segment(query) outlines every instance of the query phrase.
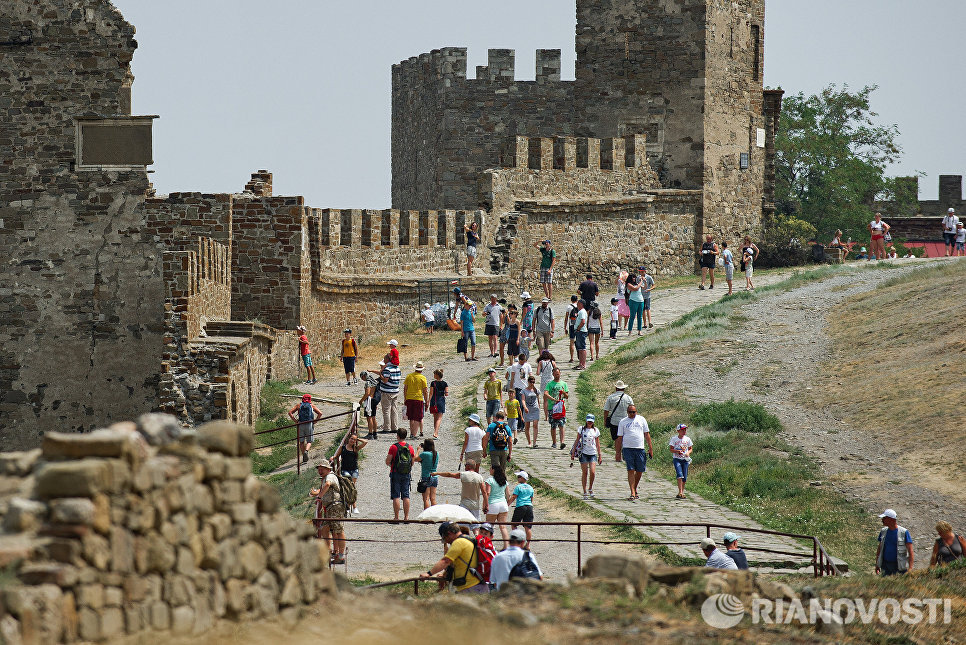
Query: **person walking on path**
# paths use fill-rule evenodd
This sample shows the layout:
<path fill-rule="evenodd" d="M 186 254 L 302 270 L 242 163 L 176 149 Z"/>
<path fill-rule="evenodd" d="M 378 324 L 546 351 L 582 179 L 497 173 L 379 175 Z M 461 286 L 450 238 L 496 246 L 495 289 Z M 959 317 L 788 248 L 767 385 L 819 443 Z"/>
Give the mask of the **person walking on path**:
<path fill-rule="evenodd" d="M 499 346 L 499 355 L 500 361 L 497 366 L 503 366 L 505 362 L 506 349 L 508 341 L 509 331 L 509 309 L 514 308 L 516 306 L 511 304 L 510 306 L 504 306 L 500 319 Z M 506 301 L 501 299 L 500 304 L 505 305 Z"/>
<path fill-rule="evenodd" d="M 737 570 L 738 568 L 734 560 L 730 558 L 718 549 L 715 541 L 711 538 L 707 537 L 702 539 L 700 545 L 704 554 L 707 559 L 704 566 L 709 568 Z"/>
<path fill-rule="evenodd" d="M 424 327 L 427 334 L 432 334 L 435 330 L 435 315 L 429 302 L 423 304 L 424 305 L 421 315 L 424 322 Z"/>
<path fill-rule="evenodd" d="M 466 339 L 467 349 L 471 349 L 471 355 L 467 357 L 467 351 L 464 351 L 464 361 L 477 361 L 475 354 L 476 350 L 476 337 L 473 312 L 471 307 L 464 306 L 461 311 L 460 316 L 463 337 Z"/>
<path fill-rule="evenodd" d="M 483 312 L 485 319 L 485 328 L 484 333 L 488 339 L 490 358 L 498 356 L 500 325 L 503 312 L 503 307 L 499 304 L 498 299 L 496 294 L 491 294 L 490 299 L 490 303 L 484 307 Z"/>
<path fill-rule="evenodd" d="M 929 567 L 942 566 L 963 559 L 966 555 L 966 540 L 961 536 L 954 533 L 953 528 L 949 522 L 941 521 L 936 524 L 936 530 L 939 536 L 936 540 L 930 561 Z"/>
<path fill-rule="evenodd" d="M 734 259 L 733 253 L 729 250 L 727 242 L 722 242 L 722 256 L 725 273 L 726 281 L 728 285 L 728 293 L 725 295 L 733 295 Z"/>
<path fill-rule="evenodd" d="M 446 399 L 448 396 L 448 386 L 447 382 L 443 380 L 443 369 L 436 369 L 434 372 L 434 380 L 430 385 L 429 397 L 430 405 L 430 412 L 433 416 L 434 430 L 433 438 L 438 440 L 441 423 L 446 407 Z"/>
<path fill-rule="evenodd" d="M 592 274 L 589 273 L 585 275 L 585 280 L 578 285 L 578 291 L 581 298 L 587 303 L 594 302 L 599 294 L 599 287 L 593 279 Z"/>
<path fill-rule="evenodd" d="M 522 301 L 520 315 L 520 320 L 521 330 L 525 330 L 531 335 L 533 331 L 533 320 L 535 307 L 531 296 L 529 292 L 525 291 L 520 296 Z M 519 354 L 519 349 L 515 352 Z"/>
<path fill-rule="evenodd" d="M 387 342 L 388 349 L 384 360 L 387 364 L 391 364 L 400 367 L 400 354 L 398 348 L 398 342 L 396 339 L 392 339 Z"/>
<path fill-rule="evenodd" d="M 522 402 L 524 389 L 520 391 L 519 398 L 516 398 L 508 392 L 504 406 L 504 410 L 506 415 L 506 419 L 511 432 L 514 436 L 514 444 L 517 442 L 516 435 L 517 431 L 521 429 L 522 425 Z M 530 376 L 528 376 L 528 384 Z"/>
<path fill-rule="evenodd" d="M 508 312 L 507 329 L 507 357 L 512 367 L 516 358 L 519 354 L 519 342 L 521 326 L 517 317 L 517 313 L 516 309 L 511 307 Z"/>
<path fill-rule="evenodd" d="M 627 418 L 623 419 L 618 428 L 618 436 L 615 443 L 616 461 L 626 463 L 628 483 L 630 490 L 629 500 L 634 501 L 639 499 L 638 487 L 646 468 L 647 457 L 653 457 L 653 449 L 648 425 L 643 416 L 638 416 L 636 406 L 632 405 L 627 408 Z M 643 450 L 646 441 L 647 451 Z"/>
<path fill-rule="evenodd" d="M 317 419 L 321 418 L 322 414 L 321 410 L 312 403 L 312 396 L 309 394 L 304 394 L 301 401 L 288 411 L 288 415 L 291 420 L 298 422 L 297 437 L 298 435 L 298 455 L 301 455 L 304 464 L 308 462 L 308 452 L 311 448 L 314 436 L 314 424 Z"/>
<path fill-rule="evenodd" d="M 570 340 L 569 346 L 570 352 L 570 357 L 569 362 L 573 362 L 574 358 L 576 333 L 575 328 L 578 308 L 577 306 L 578 296 L 572 295 L 571 302 L 566 309 L 565 318 L 565 328 Z"/>
<path fill-rule="evenodd" d="M 618 313 L 618 329 L 622 330 L 627 326 L 630 316 L 630 311 L 627 302 L 627 292 L 626 285 L 629 275 L 627 271 L 621 270 L 616 281 L 617 287 L 617 302 L 616 302 Z"/>
<path fill-rule="evenodd" d="M 494 589 L 499 590 L 510 578 L 514 568 L 525 559 L 528 559 L 536 570 L 537 579 L 542 579 L 543 575 L 531 552 L 525 549 L 527 541 L 526 532 L 521 529 L 515 529 L 510 532 L 509 539 L 509 546 L 495 556 L 491 565 L 490 584 Z"/>
<path fill-rule="evenodd" d="M 962 222 L 958 222 L 955 241 L 955 251 L 954 255 L 957 257 L 962 257 L 966 256 L 966 228 Z"/>
<path fill-rule="evenodd" d="M 397 434 L 397 442 L 390 447 L 385 462 L 390 468 L 390 492 L 394 514 L 394 521 L 398 522 L 401 506 L 403 513 L 403 519 L 408 521 L 410 509 L 410 495 L 412 466 L 415 460 L 415 450 L 405 441 L 407 434 L 406 429 L 398 429 Z"/>
<path fill-rule="evenodd" d="M 495 416 L 493 423 L 489 424 L 486 431 L 487 445 L 487 451 L 490 457 L 491 465 L 495 465 L 501 467 L 505 471 L 508 461 L 512 457 L 513 432 L 508 423 L 504 412 L 498 411 Z"/>
<path fill-rule="evenodd" d="M 528 446 L 532 449 L 536 447 L 538 427 L 541 416 L 541 406 L 540 399 L 541 390 L 536 389 L 536 378 L 533 374 L 528 377 L 528 386 L 523 392 L 523 399 L 522 403 L 523 413 L 524 432 Z"/>
<path fill-rule="evenodd" d="M 946 215 L 942 220 L 942 228 L 945 247 L 945 256 L 952 256 L 956 237 L 957 226 L 961 221 L 955 213 L 955 209 L 949 208 Z"/>
<path fill-rule="evenodd" d="M 575 347 L 577 351 L 578 365 L 573 369 L 580 370 L 586 369 L 587 348 L 588 324 L 589 319 L 585 301 L 581 299 L 577 301 L 577 311 L 574 329 L 575 329 Z"/>
<path fill-rule="evenodd" d="M 356 360 L 359 355 L 359 350 L 355 339 L 353 338 L 351 329 L 345 329 L 343 338 L 341 344 L 340 358 L 343 364 L 347 382 L 346 385 L 349 386 L 358 382 L 355 371 Z"/>
<path fill-rule="evenodd" d="M 632 397 L 626 394 L 627 385 L 622 380 L 618 380 L 615 384 L 615 391 L 606 399 L 603 407 L 605 425 L 610 432 L 612 440 L 616 442 L 618 429 L 620 422 L 627 417 L 627 411 L 628 407 L 634 404 Z"/>
<path fill-rule="evenodd" d="M 414 372 L 406 377 L 403 388 L 405 401 L 406 411 L 410 429 L 410 438 L 423 437 L 423 420 L 425 411 L 429 404 L 428 383 L 423 373 L 424 365 L 421 361 L 414 364 Z"/>
<path fill-rule="evenodd" d="M 585 423 L 577 432 L 577 436 L 571 454 L 571 467 L 574 459 L 578 459 L 581 467 L 581 476 L 583 495 L 583 499 L 594 498 L 593 487 L 596 475 L 597 463 L 601 452 L 599 439 L 600 433 L 595 424 L 595 415 L 587 414 Z"/>
<path fill-rule="evenodd" d="M 395 433 L 398 429 L 397 401 L 402 377 L 399 367 L 391 363 L 382 365 L 383 369 L 379 386 L 381 397 L 380 401 L 383 420 L 382 431 Z"/>
<path fill-rule="evenodd" d="M 421 577 L 433 577 L 452 568 L 452 576 L 449 580 L 457 593 L 488 593 L 488 586 L 483 583 L 482 579 L 473 573 L 479 567 L 479 560 L 476 543 L 471 537 L 463 535 L 458 524 L 445 522 L 440 525 L 438 531 L 447 549 L 445 555 Z"/>
<path fill-rule="evenodd" d="M 685 499 L 686 497 L 684 490 L 688 475 L 688 469 L 692 460 L 691 456 L 693 449 L 693 441 L 686 435 L 688 427 L 686 424 L 679 424 L 676 429 L 677 433 L 676 436 L 672 436 L 669 441 L 669 448 L 672 454 L 672 463 L 676 473 L 678 489 L 677 499 Z"/>
<path fill-rule="evenodd" d="M 556 260 L 556 252 L 551 248 L 552 244 L 549 239 L 541 242 L 535 242 L 534 247 L 539 249 L 541 254 L 540 273 L 540 282 L 543 288 L 546 298 L 552 299 L 553 270 Z"/>
<path fill-rule="evenodd" d="M 333 461 L 338 462 L 341 475 L 350 479 L 355 485 L 359 477 L 359 454 L 369 441 L 360 438 L 354 431 L 348 438 L 344 446 L 339 449 L 333 457 Z M 359 510 L 357 504 L 348 509 L 352 514 L 359 514 Z"/>
<path fill-rule="evenodd" d="M 480 416 L 474 413 L 469 415 L 468 420 L 468 425 L 464 432 L 465 436 L 460 456 L 461 463 L 464 459 L 474 461 L 480 463 L 485 455 L 483 442 L 486 435 L 485 431 L 481 426 Z"/>
<path fill-rule="evenodd" d="M 509 510 L 506 491 L 507 487 L 507 480 L 504 468 L 498 465 L 493 465 L 490 469 L 490 476 L 484 481 L 485 492 L 488 502 L 488 508 L 485 521 L 503 523 L 508 522 Z M 500 530 L 503 540 L 503 549 L 508 547 L 508 528 L 501 523 Z"/>
<path fill-rule="evenodd" d="M 708 234 L 705 241 L 702 245 L 699 256 L 701 272 L 701 282 L 699 286 L 699 290 L 705 290 L 705 278 L 710 275 L 710 289 L 714 289 L 714 273 L 716 260 L 718 253 L 718 246 L 713 240 L 713 234 Z"/>
<path fill-rule="evenodd" d="M 540 353 L 537 365 L 537 372 L 540 376 L 540 392 L 545 391 L 547 385 L 553 378 L 553 370 L 557 368 L 557 364 L 553 355 L 549 350 L 545 350 Z"/>
<path fill-rule="evenodd" d="M 745 236 L 743 240 L 742 253 L 742 262 L 741 267 L 745 274 L 746 280 L 745 291 L 753 291 L 754 287 L 752 279 L 754 270 L 754 264 L 760 253 L 759 248 L 754 244 L 749 236 Z"/>
<path fill-rule="evenodd" d="M 486 513 L 488 509 L 488 497 L 484 489 L 485 481 L 478 471 L 480 463 L 469 458 L 465 463 L 463 472 L 433 472 L 432 476 L 460 479 L 461 485 L 461 500 L 459 505 L 472 513 L 477 520 L 481 520 L 481 498 L 482 500 L 482 512 Z"/>
<path fill-rule="evenodd" d="M 553 337 L 555 332 L 555 321 L 549 297 L 542 298 L 541 306 L 535 310 L 534 317 L 534 331 L 536 346 L 541 351 L 548 349 L 553 341 Z"/>
<path fill-rule="evenodd" d="M 528 482 L 529 474 L 522 470 L 515 473 L 517 478 L 517 484 L 514 488 L 508 502 L 515 506 L 511 520 L 511 528 L 515 529 L 520 525 L 524 526 L 526 541 L 525 548 L 529 548 L 529 544 L 532 538 L 532 523 L 534 519 L 533 505 L 534 489 Z"/>
<path fill-rule="evenodd" d="M 569 398 L 569 389 L 567 384 L 560 380 L 561 373 L 559 368 L 554 368 L 552 374 L 553 378 L 547 385 L 544 391 L 545 410 L 550 426 L 552 441 L 552 448 L 557 448 L 557 430 L 560 435 L 560 450 L 565 447 L 564 429 L 566 421 L 565 401 Z"/>
<path fill-rule="evenodd" d="M 740 536 L 732 532 L 726 532 L 723 537 L 723 542 L 726 548 L 725 555 L 732 559 L 739 570 L 748 570 L 749 567 L 746 554 L 739 546 L 738 543 Z"/>
<path fill-rule="evenodd" d="M 477 232 L 478 227 L 476 221 L 464 226 L 466 246 L 467 264 L 467 276 L 472 276 L 473 272 L 473 264 L 478 252 L 478 247 L 480 240 L 479 234 Z"/>
<path fill-rule="evenodd" d="M 435 447 L 435 442 L 431 439 L 426 439 L 422 442 L 420 454 L 415 457 L 415 461 L 421 464 L 421 473 L 417 488 L 418 492 L 422 494 L 423 509 L 436 505 L 436 495 L 438 484 L 438 477 L 434 477 L 432 473 L 437 470 L 439 461 L 439 455 Z"/>
<path fill-rule="evenodd" d="M 642 320 L 645 328 L 653 328 L 653 324 L 651 314 L 651 297 L 655 284 L 654 278 L 648 273 L 646 268 L 642 266 L 639 268 L 642 287 L 643 305 Z"/>
<path fill-rule="evenodd" d="M 368 427 L 367 440 L 374 440 L 378 438 L 377 434 L 378 426 L 377 417 L 377 408 L 381 399 L 381 393 L 380 389 L 381 380 L 375 372 L 363 371 L 360 375 L 364 385 L 364 393 L 359 403 Z M 384 363 L 380 363 L 380 370 L 384 368 Z"/>
<path fill-rule="evenodd" d="M 325 540 L 327 546 L 333 554 L 332 564 L 345 564 L 346 537 L 341 519 L 347 516 L 342 498 L 338 479 L 332 471 L 331 462 L 323 458 L 317 465 L 317 472 L 322 480 L 320 488 L 311 490 L 310 495 L 317 499 L 317 506 L 316 519 L 326 520 L 319 523 L 319 536 Z"/>
<path fill-rule="evenodd" d="M 522 390 L 527 387 L 527 380 L 532 372 L 532 368 L 526 359 L 526 355 L 522 353 L 517 356 L 517 362 L 507 370 L 508 391 L 513 393 L 515 398 L 519 401 L 522 395 Z"/>
<path fill-rule="evenodd" d="M 629 275 L 626 286 L 627 297 L 630 315 L 628 322 L 628 337 L 632 334 L 635 319 L 637 322 L 638 335 L 642 334 L 644 303 L 644 296 L 642 278 L 637 275 Z M 639 267 L 639 273 L 644 273 L 644 266 Z"/>
<path fill-rule="evenodd" d="M 881 213 L 875 213 L 874 219 L 870 223 L 868 227 L 870 232 L 871 240 L 870 251 L 872 256 L 877 260 L 883 260 L 886 254 L 885 249 L 885 237 L 888 233 L 891 227 L 882 220 Z"/>
<path fill-rule="evenodd" d="M 484 383 L 485 411 L 486 423 L 489 425 L 494 417 L 501 407 L 502 390 L 504 386 L 497 378 L 496 370 L 492 368 L 487 369 L 488 378 Z"/>
<path fill-rule="evenodd" d="M 589 306 L 588 313 L 588 346 L 590 354 L 590 360 L 600 359 L 600 339 L 602 332 L 602 314 L 599 306 L 596 301 L 592 301 Z"/>
<path fill-rule="evenodd" d="M 621 316 L 618 304 L 619 302 L 618 298 L 611 298 L 610 315 L 610 329 L 609 338 L 612 340 L 616 339 L 617 333 L 621 326 Z"/>
<path fill-rule="evenodd" d="M 311 350 L 304 326 L 300 329 L 302 332 L 299 338 L 299 350 L 302 361 L 307 371 L 307 380 L 303 383 L 309 385 L 316 384 L 316 376 L 312 359 Z"/>
<path fill-rule="evenodd" d="M 913 540 L 908 530 L 898 524 L 896 512 L 892 509 L 887 509 L 879 516 L 882 521 L 883 526 L 878 535 L 878 545 L 876 559 L 875 573 L 885 576 L 904 574 L 913 569 L 914 557 Z"/>

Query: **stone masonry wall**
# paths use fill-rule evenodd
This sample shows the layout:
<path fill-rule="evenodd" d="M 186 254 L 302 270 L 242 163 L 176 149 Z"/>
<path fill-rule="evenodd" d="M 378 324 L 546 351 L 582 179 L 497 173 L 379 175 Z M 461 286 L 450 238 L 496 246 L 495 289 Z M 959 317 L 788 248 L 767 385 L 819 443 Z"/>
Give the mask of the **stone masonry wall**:
<path fill-rule="evenodd" d="M 696 222 L 700 221 L 702 196 L 700 191 L 679 191 L 662 190 L 636 196 L 565 202 L 518 202 L 517 231 L 509 250 L 508 279 L 518 289 L 540 294 L 539 275 L 540 253 L 532 247 L 537 240 L 552 239 L 558 256 L 553 277 L 556 285 L 576 285 L 588 271 L 595 275 L 605 295 L 610 292 L 609 285 L 620 270 L 645 264 L 654 275 L 674 275 L 692 273 L 694 264 L 694 233 Z"/>
<path fill-rule="evenodd" d="M 145 203 L 148 223 L 158 240 L 171 250 L 190 248 L 199 237 L 205 237 L 230 247 L 232 239 L 232 212 L 233 196 L 229 194 L 206 194 L 196 193 L 175 193 L 165 196 L 148 198 Z"/>
<path fill-rule="evenodd" d="M 104 642 L 128 635 L 151 634 L 152 639 L 164 640 L 173 635 L 202 635 L 219 620 L 245 621 L 278 618 L 293 625 L 307 605 L 336 592 L 324 541 L 315 539 L 312 524 L 293 519 L 280 505 L 279 492 L 252 475 L 249 453 L 255 444 L 251 429 L 220 421 L 186 432 L 175 419 L 164 415 L 145 415 L 137 423 L 125 422 L 84 435 L 46 433 L 41 451 L 0 454 L 0 469 L 5 477 L 23 477 L 19 497 L 4 501 L 0 545 L 0 561 L 16 578 L 0 590 L 0 632 L 5 643 L 41 643 Z"/>
<path fill-rule="evenodd" d="M 37 445 L 44 430 L 89 430 L 99 421 L 132 417 L 157 406 L 157 381 L 162 345 L 161 246 L 145 225 L 144 196 L 150 185 L 144 167 L 79 169 L 76 146 L 77 118 L 125 118 L 131 115 L 122 97 L 130 92 L 129 64 L 137 47 L 133 29 L 107 0 L 5 0 L 0 15 L 0 149 L 0 246 L 3 250 L 3 283 L 0 287 L 0 444 L 9 449 Z"/>

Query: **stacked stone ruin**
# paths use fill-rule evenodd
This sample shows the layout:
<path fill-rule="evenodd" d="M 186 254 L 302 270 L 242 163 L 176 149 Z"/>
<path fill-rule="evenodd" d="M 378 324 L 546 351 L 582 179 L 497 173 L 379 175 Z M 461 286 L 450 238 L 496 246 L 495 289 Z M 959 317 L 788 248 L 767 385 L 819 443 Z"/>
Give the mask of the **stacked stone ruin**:
<path fill-rule="evenodd" d="M 252 475 L 249 454 L 255 442 L 250 428 L 221 421 L 186 432 L 173 416 L 154 414 L 86 434 L 47 433 L 39 450 L 0 454 L 0 568 L 15 579 L 0 586 L 0 642 L 34 644 L 104 641 L 145 632 L 200 634 L 212 628 L 216 621 L 274 618 L 295 622 L 307 606 L 335 589 L 325 542 L 316 539 L 312 523 L 296 520 L 281 506 L 278 490 Z"/>

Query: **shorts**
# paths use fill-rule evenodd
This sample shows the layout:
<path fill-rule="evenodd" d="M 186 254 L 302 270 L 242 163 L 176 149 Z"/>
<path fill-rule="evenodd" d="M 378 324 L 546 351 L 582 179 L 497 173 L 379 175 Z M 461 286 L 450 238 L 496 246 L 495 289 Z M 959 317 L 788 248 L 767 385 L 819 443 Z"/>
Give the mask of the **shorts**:
<path fill-rule="evenodd" d="M 424 327 L 427 329 L 431 329 L 435 326 L 435 322 L 433 321 L 429 321 L 424 323 Z"/>
<path fill-rule="evenodd" d="M 533 508 L 532 505 L 527 505 L 523 506 L 518 506 L 514 509 L 511 520 L 513 529 L 518 525 L 522 525 L 527 528 L 530 528 L 534 518 Z"/>
<path fill-rule="evenodd" d="M 649 298 L 645 298 L 643 302 L 643 311 L 650 311 L 651 307 L 651 299 Z"/>
<path fill-rule="evenodd" d="M 467 451 L 465 454 L 465 462 L 472 461 L 479 465 L 482 463 L 483 455 L 482 449 L 477 451 Z"/>
<path fill-rule="evenodd" d="M 608 425 L 608 428 L 610 432 L 611 438 L 612 436 L 612 441 L 616 442 L 617 438 L 618 426 L 614 425 Z"/>
<path fill-rule="evenodd" d="M 730 281 L 733 280 L 734 272 L 734 264 L 725 264 L 725 273 L 726 281 Z"/>
<path fill-rule="evenodd" d="M 642 472 L 646 472 L 647 452 L 642 448 L 622 448 L 622 457 L 625 462 L 628 471 Z"/>
<path fill-rule="evenodd" d="M 579 331 L 575 333 L 575 348 L 579 351 L 586 350 L 587 346 L 586 344 L 587 340 L 588 333 Z"/>
<path fill-rule="evenodd" d="M 486 417 L 489 418 L 494 417 L 496 413 L 500 411 L 501 406 L 501 402 L 498 398 L 494 400 L 486 400 Z"/>
<path fill-rule="evenodd" d="M 573 340 L 576 338 L 576 331 L 573 327 L 569 327 L 568 330 L 568 334 L 570 339 Z"/>
<path fill-rule="evenodd" d="M 553 268 L 540 268 L 540 284 L 552 284 Z"/>
<path fill-rule="evenodd" d="M 475 347 L 477 343 L 476 342 L 476 336 L 475 329 L 470 330 L 464 330 L 463 335 L 467 340 L 467 342 L 470 346 Z"/>
<path fill-rule="evenodd" d="M 366 418 L 374 418 L 376 415 L 376 410 L 377 404 L 373 401 L 372 397 L 368 397 L 363 407 L 363 413 Z"/>
<path fill-rule="evenodd" d="M 330 534 L 339 533 L 344 533 L 344 528 L 341 519 L 345 519 L 345 507 L 341 501 L 333 503 L 324 509 L 324 516 L 327 521 L 320 522 L 320 528 L 329 527 Z"/>
<path fill-rule="evenodd" d="M 445 412 L 446 404 L 445 398 L 441 398 L 431 404 L 430 412 L 434 414 L 442 414 Z"/>
<path fill-rule="evenodd" d="M 509 509 L 508 504 L 505 499 L 503 499 L 489 504 L 487 514 L 490 515 L 497 515 L 501 513 L 509 513 Z"/>
<path fill-rule="evenodd" d="M 346 374 L 355 373 L 355 365 L 356 357 L 343 357 L 342 359 L 344 366 L 344 370 Z"/>
<path fill-rule="evenodd" d="M 702 256 L 700 263 L 700 268 L 711 269 L 715 268 L 714 260 L 713 256 Z"/>
<path fill-rule="evenodd" d="M 490 336 L 495 336 L 499 335 L 499 330 L 497 326 L 489 324 L 485 325 L 484 335 L 489 337 Z"/>
<path fill-rule="evenodd" d="M 945 245 L 951 246 L 955 243 L 956 233 L 948 233 L 944 232 L 943 235 Z"/>
<path fill-rule="evenodd" d="M 475 258 L 477 255 L 477 246 L 467 246 L 466 249 L 466 253 L 468 258 Z"/>
<path fill-rule="evenodd" d="M 506 472 L 507 460 L 507 450 L 492 450 L 489 454 L 491 462 L 491 466 L 498 466 Z"/>
<path fill-rule="evenodd" d="M 753 263 L 749 262 L 746 262 L 745 269 L 745 273 L 746 277 L 750 279 L 751 278 L 753 277 Z"/>
<path fill-rule="evenodd" d="M 687 460 L 675 458 L 671 458 L 673 463 L 677 478 L 686 481 L 688 476 L 689 463 Z"/>
<path fill-rule="evenodd" d="M 956 242 L 955 247 L 956 250 L 966 250 L 966 242 Z"/>
<path fill-rule="evenodd" d="M 409 499 L 410 495 L 411 482 L 411 478 L 409 474 L 403 475 L 402 474 L 390 473 L 390 491 L 391 499 Z"/>
<path fill-rule="evenodd" d="M 520 418 L 508 418 L 507 420 L 511 433 L 515 433 L 518 429 L 520 424 Z"/>
<path fill-rule="evenodd" d="M 439 478 L 438 476 L 430 476 L 432 477 L 421 478 L 420 481 L 425 483 L 425 488 L 438 488 Z"/>
<path fill-rule="evenodd" d="M 359 475 L 359 469 L 350 471 L 342 470 L 340 474 L 344 477 L 347 477 L 351 479 L 358 479 Z"/>
<path fill-rule="evenodd" d="M 579 463 L 583 464 L 588 463 L 596 463 L 598 460 L 598 454 L 589 454 L 581 453 L 579 456 Z"/>
<path fill-rule="evenodd" d="M 478 501 L 475 500 L 461 499 L 459 506 L 467 510 L 479 521 L 481 517 L 481 513 Z"/>
<path fill-rule="evenodd" d="M 410 421 L 414 421 L 418 422 L 423 420 L 424 416 L 424 402 L 421 400 L 405 400 L 407 419 Z"/>
<path fill-rule="evenodd" d="M 312 367 L 313 363 L 312 362 L 311 354 L 306 354 L 302 356 L 302 358 L 304 366 L 308 367 Z"/>
<path fill-rule="evenodd" d="M 298 428 L 298 441 L 302 442 L 311 443 L 314 437 L 314 424 L 300 424 Z"/>
<path fill-rule="evenodd" d="M 551 430 L 558 428 L 562 430 L 565 426 L 566 422 L 566 418 L 560 419 L 553 419 L 548 413 L 548 418 L 550 425 Z"/>

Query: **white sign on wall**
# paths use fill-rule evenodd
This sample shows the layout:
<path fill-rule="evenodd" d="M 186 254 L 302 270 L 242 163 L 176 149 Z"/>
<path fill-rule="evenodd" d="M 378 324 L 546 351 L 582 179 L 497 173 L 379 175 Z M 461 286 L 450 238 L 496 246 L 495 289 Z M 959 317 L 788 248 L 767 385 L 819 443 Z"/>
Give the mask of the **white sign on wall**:
<path fill-rule="evenodd" d="M 765 129 L 759 128 L 757 130 L 757 147 L 761 148 L 765 148 L 766 137 L 766 133 Z"/>

